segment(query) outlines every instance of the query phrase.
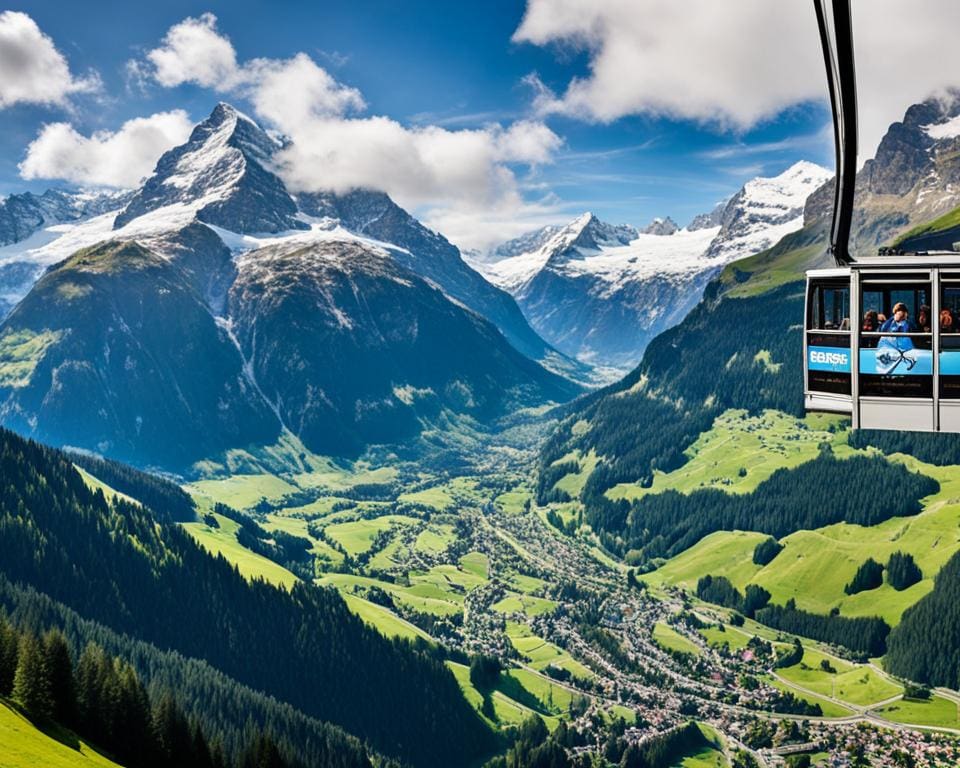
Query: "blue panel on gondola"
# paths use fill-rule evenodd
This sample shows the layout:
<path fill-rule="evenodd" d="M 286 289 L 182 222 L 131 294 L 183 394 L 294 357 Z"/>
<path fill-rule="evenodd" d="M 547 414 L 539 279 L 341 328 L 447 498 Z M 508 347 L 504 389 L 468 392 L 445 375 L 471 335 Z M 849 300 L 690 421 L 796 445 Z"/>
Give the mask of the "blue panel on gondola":
<path fill-rule="evenodd" d="M 849 350 L 841 348 L 812 346 L 808 348 L 807 366 L 809 370 L 843 373 L 849 373 L 851 369 L 850 364 L 850 355 Z"/>
<path fill-rule="evenodd" d="M 930 350 L 917 349 L 901 341 L 897 343 L 886 343 L 882 340 L 876 349 L 861 349 L 859 367 L 860 373 L 887 376 L 932 376 L 932 354 Z"/>
<path fill-rule="evenodd" d="M 940 358 L 940 371 L 941 375 L 960 375 L 960 350 L 952 351 L 941 351 Z"/>

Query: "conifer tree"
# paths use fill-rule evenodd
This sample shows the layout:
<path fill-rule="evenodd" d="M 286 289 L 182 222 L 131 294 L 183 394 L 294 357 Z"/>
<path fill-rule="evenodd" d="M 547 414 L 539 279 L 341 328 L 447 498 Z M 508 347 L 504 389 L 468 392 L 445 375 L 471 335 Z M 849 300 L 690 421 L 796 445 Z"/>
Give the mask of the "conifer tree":
<path fill-rule="evenodd" d="M 48 719 L 53 715 L 53 699 L 41 644 L 33 634 L 25 634 L 21 638 L 18 650 L 18 661 L 13 683 L 13 698 L 20 703 L 33 718 Z"/>
<path fill-rule="evenodd" d="M 0 696 L 11 696 L 17 664 L 19 635 L 3 615 L 0 615 Z"/>
<path fill-rule="evenodd" d="M 50 630 L 44 635 L 43 644 L 44 663 L 49 682 L 52 699 L 52 717 L 58 723 L 69 728 L 77 728 L 77 705 L 72 662 L 69 648 L 65 636 L 58 630 Z"/>

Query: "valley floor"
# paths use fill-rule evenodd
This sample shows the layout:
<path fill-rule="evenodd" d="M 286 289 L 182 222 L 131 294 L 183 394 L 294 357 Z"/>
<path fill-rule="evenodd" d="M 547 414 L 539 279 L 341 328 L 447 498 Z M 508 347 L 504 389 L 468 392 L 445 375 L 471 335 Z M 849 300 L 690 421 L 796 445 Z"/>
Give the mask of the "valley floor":
<path fill-rule="evenodd" d="M 792 648 L 793 637 L 748 620 L 736 627 L 734 612 L 695 599 L 696 582 L 702 575 L 726 576 L 740 590 L 748 583 L 762 584 L 779 604 L 792 597 L 802 609 L 824 613 L 837 606 L 847 616 L 880 614 L 895 625 L 903 611 L 929 590 L 937 570 L 957 548 L 956 531 L 960 522 L 960 471 L 895 458 L 939 480 L 941 489 L 915 518 L 895 518 L 871 528 L 842 524 L 785 536 L 783 553 L 767 566 L 753 565 L 752 552 L 763 534 L 735 531 L 714 533 L 650 573 L 640 575 L 602 549 L 583 519 L 578 497 L 597 456 L 570 456 L 579 468 L 556 482 L 575 500 L 538 507 L 534 499 L 531 471 L 538 427 L 469 454 L 469 467 L 454 474 L 397 460 L 341 465 L 308 454 L 295 472 L 217 472 L 187 486 L 200 506 L 201 520 L 184 526 L 208 550 L 224 555 L 246 575 L 288 587 L 303 578 L 338 590 L 355 613 L 386 635 L 438 643 L 449 649 L 447 662 L 468 700 L 494 728 L 509 728 L 537 713 L 552 731 L 562 720 L 588 726 L 622 718 L 636 740 L 694 719 L 720 735 L 714 745 L 684 759 L 684 766 L 730 765 L 742 749 L 762 765 L 782 765 L 784 753 L 805 751 L 819 763 L 848 753 L 852 739 L 861 741 L 869 756 L 922 749 L 931 759 L 960 760 L 958 692 L 938 689 L 926 699 L 907 698 L 904 684 L 883 671 L 882 660 L 853 662 L 838 649 L 802 638 L 802 658 L 778 668 L 776 656 Z M 731 493 L 748 493 L 776 470 L 812 460 L 827 442 L 839 458 L 855 455 L 838 420 L 819 416 L 800 421 L 772 411 L 756 417 L 734 411 L 725 414 L 688 451 L 688 462 L 676 472 L 657 475 L 651 488 L 621 484 L 609 493 L 620 497 L 712 487 Z M 847 597 L 842 590 L 866 555 L 884 556 L 895 548 L 915 554 L 924 580 L 901 593 L 887 587 Z M 310 547 L 297 561 L 279 562 L 241 543 L 240 526 L 217 502 L 248 512 L 269 535 L 301 536 Z M 499 658 L 505 667 L 493 687 L 479 688 L 471 680 L 469 660 L 478 653 Z"/>

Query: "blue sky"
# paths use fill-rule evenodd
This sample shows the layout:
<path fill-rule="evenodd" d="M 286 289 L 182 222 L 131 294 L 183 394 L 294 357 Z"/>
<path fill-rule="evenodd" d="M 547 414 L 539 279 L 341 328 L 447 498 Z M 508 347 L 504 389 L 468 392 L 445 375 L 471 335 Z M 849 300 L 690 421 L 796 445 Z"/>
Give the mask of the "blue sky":
<path fill-rule="evenodd" d="M 95 72 L 101 81 L 98 89 L 73 94 L 56 106 L 18 102 L 0 109 L 0 195 L 58 185 L 57 179 L 22 179 L 17 166 L 44 123 L 67 122 L 81 135 L 118 130 L 127 120 L 176 109 L 184 110 L 193 122 L 204 118 L 220 98 L 255 113 L 242 89 L 225 93 L 189 82 L 166 88 L 147 78 L 138 85 L 129 76 L 128 61 L 143 61 L 175 24 L 210 11 L 216 15 L 216 31 L 231 42 L 240 63 L 259 58 L 284 60 L 302 51 L 341 85 L 359 90 L 365 104 L 359 116 L 385 116 L 410 129 L 435 125 L 453 131 L 536 119 L 560 139 L 547 162 L 502 162 L 513 175 L 517 191 L 534 209 L 517 211 L 517 221 L 564 220 L 588 208 L 607 220 L 642 225 L 655 216 L 670 215 L 683 224 L 734 192 L 753 175 L 775 175 L 801 158 L 832 167 L 832 138 L 827 127 L 829 115 L 820 94 L 822 74 L 814 68 L 791 103 L 771 107 L 759 118 L 704 119 L 695 106 L 637 107 L 610 119 L 566 108 L 543 110 L 529 81 L 534 72 L 541 89 L 559 99 L 575 78 L 588 78 L 603 49 L 604 37 L 582 44 L 562 31 L 537 29 L 527 36 L 555 36 L 544 44 L 512 40 L 527 11 L 526 3 L 496 0 L 487 4 L 353 0 L 346 2 L 169 2 L 149 4 L 10 2 L 6 8 L 27 13 L 67 61 L 76 79 Z M 443 202 L 415 196 L 413 208 L 426 218 Z M 813 36 L 807 70 L 820 53 Z M 631 78 L 630 67 L 624 67 L 622 78 Z M 470 215 L 483 215 L 481 204 Z"/>

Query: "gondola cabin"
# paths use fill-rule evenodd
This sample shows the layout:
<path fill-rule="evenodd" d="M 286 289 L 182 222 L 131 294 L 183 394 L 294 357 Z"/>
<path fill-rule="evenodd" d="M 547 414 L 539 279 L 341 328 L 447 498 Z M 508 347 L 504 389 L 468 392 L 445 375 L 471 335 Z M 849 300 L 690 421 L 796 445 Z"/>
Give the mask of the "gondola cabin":
<path fill-rule="evenodd" d="M 808 271 L 807 276 L 804 345 L 804 385 L 806 410 L 850 414 L 853 428 L 960 432 L 960 252 L 881 255 L 857 260 L 844 267 Z"/>

